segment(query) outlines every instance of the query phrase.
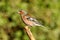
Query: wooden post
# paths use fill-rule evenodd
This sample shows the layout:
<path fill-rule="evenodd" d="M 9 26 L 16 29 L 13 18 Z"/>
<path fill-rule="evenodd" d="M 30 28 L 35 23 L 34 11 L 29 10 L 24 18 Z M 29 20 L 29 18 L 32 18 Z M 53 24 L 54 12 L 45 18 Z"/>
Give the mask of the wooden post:
<path fill-rule="evenodd" d="M 25 26 L 24 30 L 25 30 L 30 40 L 35 40 L 35 39 L 33 35 L 28 26 Z"/>

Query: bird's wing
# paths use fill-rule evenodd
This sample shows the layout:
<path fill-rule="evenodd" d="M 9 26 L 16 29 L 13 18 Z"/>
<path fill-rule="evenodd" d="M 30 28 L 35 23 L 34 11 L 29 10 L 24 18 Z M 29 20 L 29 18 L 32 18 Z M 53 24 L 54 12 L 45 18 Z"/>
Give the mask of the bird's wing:
<path fill-rule="evenodd" d="M 28 20 L 37 24 L 40 24 L 36 19 L 29 16 L 28 15 L 27 20 Z"/>

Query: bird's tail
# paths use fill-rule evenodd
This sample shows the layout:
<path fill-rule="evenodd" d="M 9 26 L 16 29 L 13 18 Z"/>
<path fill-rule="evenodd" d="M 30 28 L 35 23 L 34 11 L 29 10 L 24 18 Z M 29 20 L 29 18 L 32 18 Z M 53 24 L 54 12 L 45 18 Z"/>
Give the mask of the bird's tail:
<path fill-rule="evenodd" d="M 41 25 L 37 25 L 43 28 L 43 30 L 49 31 L 48 30 L 50 29 L 48 27 Z"/>
<path fill-rule="evenodd" d="M 45 26 L 38 24 L 36 25 L 38 26 L 45 27 Z"/>

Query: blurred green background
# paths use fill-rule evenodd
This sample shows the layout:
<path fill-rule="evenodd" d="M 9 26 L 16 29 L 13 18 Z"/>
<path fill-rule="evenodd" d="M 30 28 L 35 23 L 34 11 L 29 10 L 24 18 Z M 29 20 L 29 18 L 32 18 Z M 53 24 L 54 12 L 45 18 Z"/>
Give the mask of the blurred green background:
<path fill-rule="evenodd" d="M 36 40 L 60 40 L 60 0 L 0 0 L 0 40 L 29 40 L 28 36 L 27 35 L 23 28 L 25 27 L 23 26 L 27 26 L 22 22 L 20 15 L 18 13 L 19 10 L 21 9 L 25 10 L 38 20 L 41 24 L 45 26 L 46 28 L 47 30 L 49 27 L 50 31 L 44 30 L 45 28 L 39 27 L 32 27 L 30 28 Z"/>

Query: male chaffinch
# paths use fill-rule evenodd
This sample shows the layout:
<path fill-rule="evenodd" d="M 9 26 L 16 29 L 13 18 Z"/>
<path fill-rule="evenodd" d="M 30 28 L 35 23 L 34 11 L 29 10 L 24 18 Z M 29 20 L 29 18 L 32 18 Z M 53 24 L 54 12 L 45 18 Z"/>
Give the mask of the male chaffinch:
<path fill-rule="evenodd" d="M 20 10 L 18 13 L 20 14 L 23 21 L 26 25 L 31 26 L 42 26 L 37 20 L 29 15 L 28 14 L 25 10 Z"/>

